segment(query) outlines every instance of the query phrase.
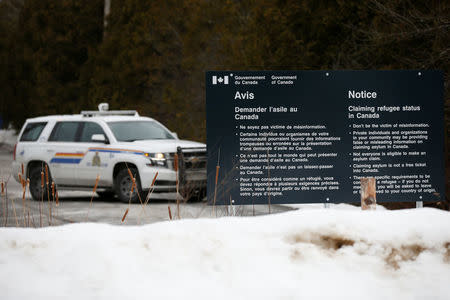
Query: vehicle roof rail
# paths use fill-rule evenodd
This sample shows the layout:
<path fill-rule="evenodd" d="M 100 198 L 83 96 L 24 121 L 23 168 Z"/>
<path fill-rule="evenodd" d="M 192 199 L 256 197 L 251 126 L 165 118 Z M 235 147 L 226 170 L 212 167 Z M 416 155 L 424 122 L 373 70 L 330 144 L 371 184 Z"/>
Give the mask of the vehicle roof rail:
<path fill-rule="evenodd" d="M 80 115 L 81 114 L 84 117 L 105 116 L 139 116 L 138 112 L 135 110 L 114 110 L 108 111 L 110 110 L 106 111 L 81 111 Z"/>

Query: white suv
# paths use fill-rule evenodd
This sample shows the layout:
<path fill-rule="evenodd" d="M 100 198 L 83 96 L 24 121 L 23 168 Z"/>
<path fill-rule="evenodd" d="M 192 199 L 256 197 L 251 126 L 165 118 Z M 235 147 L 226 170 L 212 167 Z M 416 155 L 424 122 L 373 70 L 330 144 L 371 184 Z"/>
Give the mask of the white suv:
<path fill-rule="evenodd" d="M 177 135 L 155 120 L 147 117 L 140 117 L 136 111 L 108 111 L 108 104 L 101 104 L 98 111 L 83 111 L 78 115 L 57 115 L 28 119 L 21 130 L 13 154 L 13 172 L 15 179 L 19 182 L 19 175 L 22 171 L 22 163 L 26 177 L 30 179 L 30 189 L 32 197 L 36 200 L 41 199 L 43 192 L 46 199 L 46 189 L 41 190 L 41 172 L 47 164 L 51 179 L 55 182 L 58 189 L 82 190 L 93 189 L 98 175 L 99 177 L 97 192 L 100 196 L 112 196 L 114 192 L 120 200 L 129 202 L 132 182 L 129 173 L 128 168 L 136 179 L 137 191 L 143 194 L 152 187 L 156 193 L 161 192 L 172 193 L 176 192 L 176 176 L 174 158 L 178 156 L 178 177 L 185 197 L 192 199 L 202 199 L 206 194 L 206 145 L 198 142 L 179 140 Z M 138 196 L 134 190 L 130 199 L 137 202 Z M 153 187 L 152 183 L 156 173 L 158 173 Z"/>

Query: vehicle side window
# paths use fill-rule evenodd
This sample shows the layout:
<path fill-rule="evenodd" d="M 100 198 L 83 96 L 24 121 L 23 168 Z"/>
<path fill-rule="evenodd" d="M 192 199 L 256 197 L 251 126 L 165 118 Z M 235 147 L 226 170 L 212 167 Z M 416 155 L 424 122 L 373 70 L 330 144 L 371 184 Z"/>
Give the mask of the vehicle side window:
<path fill-rule="evenodd" d="M 20 141 L 37 141 L 41 133 L 45 127 L 47 123 L 45 122 L 40 122 L 38 123 L 28 123 L 21 136 Z"/>
<path fill-rule="evenodd" d="M 80 142 L 91 142 L 92 135 L 97 134 L 102 134 L 106 136 L 103 130 L 99 124 L 92 122 L 85 122 L 83 128 L 81 135 Z"/>
<path fill-rule="evenodd" d="M 80 126 L 83 122 L 57 122 L 49 138 L 49 141 L 66 142 L 74 142 L 77 140 L 77 136 L 79 136 L 79 132 Z"/>

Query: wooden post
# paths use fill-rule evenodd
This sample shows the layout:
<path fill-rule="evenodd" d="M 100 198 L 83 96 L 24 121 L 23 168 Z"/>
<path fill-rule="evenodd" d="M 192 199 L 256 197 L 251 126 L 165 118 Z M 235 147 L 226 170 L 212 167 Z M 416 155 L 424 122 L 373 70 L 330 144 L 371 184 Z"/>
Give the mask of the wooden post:
<path fill-rule="evenodd" d="M 367 178 L 361 178 L 360 183 L 361 181 L 361 206 L 362 210 L 375 210 L 376 208 L 376 182 L 374 177 L 371 177 Z"/>

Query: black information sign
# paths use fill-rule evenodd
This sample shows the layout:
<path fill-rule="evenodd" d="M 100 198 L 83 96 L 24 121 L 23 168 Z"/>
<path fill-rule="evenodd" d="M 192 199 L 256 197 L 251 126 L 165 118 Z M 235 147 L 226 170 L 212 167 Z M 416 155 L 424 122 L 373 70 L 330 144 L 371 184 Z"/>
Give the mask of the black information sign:
<path fill-rule="evenodd" d="M 299 203 L 338 202 L 359 202 L 360 177 L 376 177 L 377 201 L 435 201 L 444 196 L 443 75 L 437 71 L 224 71 L 206 73 L 207 129 L 208 163 L 208 199 L 210 204 L 228 204 L 232 198 L 236 204 Z"/>

